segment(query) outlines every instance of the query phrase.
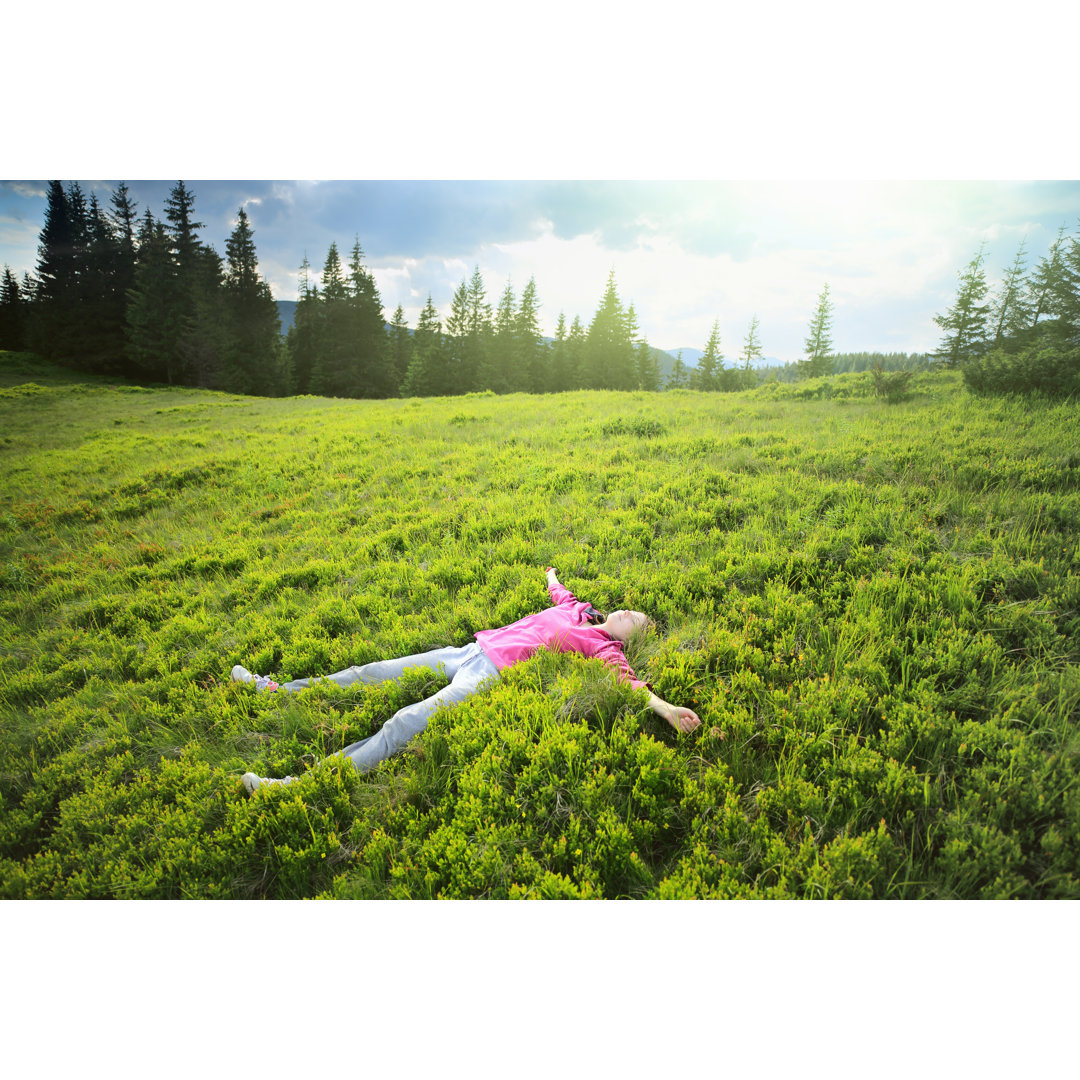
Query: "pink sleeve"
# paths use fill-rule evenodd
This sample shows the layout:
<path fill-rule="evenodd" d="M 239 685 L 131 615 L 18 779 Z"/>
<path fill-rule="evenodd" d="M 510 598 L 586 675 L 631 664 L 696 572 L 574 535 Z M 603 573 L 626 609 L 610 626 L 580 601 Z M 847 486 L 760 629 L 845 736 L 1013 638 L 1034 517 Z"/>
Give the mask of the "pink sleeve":
<path fill-rule="evenodd" d="M 616 669 L 624 680 L 628 682 L 636 689 L 646 689 L 651 691 L 651 687 L 648 684 L 637 678 L 629 664 L 620 650 L 617 656 L 603 658 L 608 665 Z"/>
<path fill-rule="evenodd" d="M 554 605 L 559 606 L 570 603 L 577 603 L 577 598 L 559 583 L 555 583 L 548 586 L 549 591 Z"/>

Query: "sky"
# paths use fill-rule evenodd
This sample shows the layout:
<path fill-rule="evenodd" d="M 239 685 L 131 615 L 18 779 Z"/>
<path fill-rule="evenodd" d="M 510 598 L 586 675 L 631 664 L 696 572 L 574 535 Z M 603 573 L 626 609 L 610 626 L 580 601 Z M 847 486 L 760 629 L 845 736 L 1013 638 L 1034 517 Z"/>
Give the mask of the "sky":
<path fill-rule="evenodd" d="M 35 87 L 7 114 L 0 163 L 0 260 L 20 273 L 35 266 L 47 178 L 74 179 L 105 202 L 118 181 L 85 177 L 125 177 L 140 207 L 161 216 L 168 188 L 180 177 L 194 191 L 202 238 L 221 254 L 240 206 L 249 213 L 262 272 L 277 299 L 295 299 L 301 259 L 320 271 L 332 241 L 344 256 L 358 238 L 390 319 L 399 304 L 413 327 L 429 294 L 445 318 L 455 288 L 479 266 L 493 308 L 509 283 L 516 296 L 535 277 L 543 332 L 553 336 L 559 314 L 591 321 L 611 272 L 650 344 L 666 350 L 703 349 L 715 322 L 728 361 L 737 358 L 754 315 L 766 356 L 798 360 L 820 292 L 827 283 L 834 306 L 832 334 L 835 351 L 927 352 L 941 340 L 933 317 L 951 305 L 959 272 L 985 239 L 988 276 L 995 281 L 1024 239 L 1033 266 L 1062 225 L 1075 232 L 1080 221 L 1080 152 L 1073 138 L 1075 90 L 1071 66 L 1053 50 L 1019 47 L 1034 31 L 1071 41 L 1080 30 L 1080 8 L 1030 0 L 1019 19 L 1001 20 L 966 0 L 910 0 L 901 20 L 874 13 L 858 0 L 727 6 L 668 0 L 662 10 L 614 0 L 549 0 L 542 11 L 484 0 L 364 8 L 363 15 L 315 2 L 299 20 L 258 19 L 234 0 L 189 0 L 184 30 L 156 31 L 135 0 L 117 0 L 106 26 L 73 1 L 12 11 L 4 24 L 17 44 L 7 59 L 9 83 Z M 49 39 L 47 78 L 35 40 Z"/>
<path fill-rule="evenodd" d="M 735 362 L 755 315 L 764 353 L 784 361 L 798 360 L 820 294 L 827 283 L 834 306 L 832 330 L 835 351 L 927 352 L 941 340 L 932 317 L 952 304 L 959 272 L 985 240 L 989 281 L 996 282 L 1024 241 L 1030 266 L 1046 253 L 1062 224 L 1073 234 L 1080 223 L 1079 181 L 777 180 L 515 180 L 224 181 L 186 179 L 203 239 L 221 254 L 241 206 L 249 214 L 262 273 L 276 299 L 296 300 L 300 264 L 305 255 L 317 276 L 333 241 L 344 259 L 357 239 L 376 281 L 388 321 L 399 304 L 413 327 L 429 295 L 445 319 L 455 288 L 479 266 L 493 309 L 508 284 L 518 298 L 531 276 L 536 279 L 542 331 L 552 336 L 560 313 L 589 325 L 612 271 L 623 303 L 634 303 L 640 328 L 652 345 L 667 350 L 703 348 L 716 321 L 727 361 Z M 0 182 L 0 260 L 17 272 L 33 270 L 45 208 L 46 180 Z M 165 199 L 176 180 L 128 181 L 139 211 L 163 217 Z M 79 179 L 81 188 L 106 206 L 119 181 Z"/>

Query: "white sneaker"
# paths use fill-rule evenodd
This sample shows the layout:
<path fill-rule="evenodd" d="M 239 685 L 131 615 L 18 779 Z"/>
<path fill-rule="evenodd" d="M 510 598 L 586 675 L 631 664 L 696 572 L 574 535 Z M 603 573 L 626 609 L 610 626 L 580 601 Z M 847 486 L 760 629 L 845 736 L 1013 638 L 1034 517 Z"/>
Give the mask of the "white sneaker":
<path fill-rule="evenodd" d="M 275 691 L 279 685 L 268 677 L 255 675 L 239 664 L 232 668 L 231 677 L 233 681 L 255 684 L 256 690 Z"/>
<path fill-rule="evenodd" d="M 287 785 L 295 781 L 298 778 L 291 776 L 287 776 L 283 778 L 274 778 L 260 777 L 256 774 L 252 772 L 246 772 L 242 778 L 242 783 L 246 791 L 249 795 L 253 794 L 257 789 L 264 786 L 283 785 Z"/>

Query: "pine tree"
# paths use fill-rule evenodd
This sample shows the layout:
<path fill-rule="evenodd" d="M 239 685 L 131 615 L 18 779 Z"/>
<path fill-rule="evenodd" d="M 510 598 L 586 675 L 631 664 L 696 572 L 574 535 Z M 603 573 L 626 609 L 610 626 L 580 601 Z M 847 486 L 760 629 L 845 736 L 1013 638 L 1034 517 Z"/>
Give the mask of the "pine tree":
<path fill-rule="evenodd" d="M 167 229 L 172 241 L 172 252 L 182 280 L 188 273 L 194 273 L 197 254 L 201 245 L 197 234 L 204 224 L 191 220 L 195 197 L 193 192 L 189 191 L 182 180 L 176 183 L 170 191 L 165 204 L 165 217 L 169 224 Z"/>
<path fill-rule="evenodd" d="M 534 278 L 530 278 L 522 294 L 514 320 L 514 368 L 516 375 L 516 389 L 538 393 L 548 390 L 549 374 L 548 348 L 544 342 L 539 328 L 537 291 Z"/>
<path fill-rule="evenodd" d="M 833 369 L 831 358 L 833 343 L 831 337 L 832 303 L 829 297 L 829 287 L 826 283 L 819 297 L 817 306 L 811 320 L 808 336 L 804 344 L 806 355 L 805 359 L 799 362 L 799 370 L 802 377 L 818 377 L 830 374 Z"/>
<path fill-rule="evenodd" d="M 463 278 L 451 301 L 451 311 L 446 324 L 445 348 L 448 366 L 452 373 L 449 379 L 457 392 L 463 392 L 466 387 L 466 374 L 467 368 L 469 308 L 467 280 Z M 472 388 L 470 379 L 468 389 Z"/>
<path fill-rule="evenodd" d="M 187 384 L 211 389 L 220 388 L 226 333 L 226 317 L 223 286 L 224 280 L 222 259 L 211 246 L 201 244 L 197 249 L 189 283 L 191 291 L 191 314 L 180 341 L 179 352 Z"/>
<path fill-rule="evenodd" d="M 464 385 L 473 390 L 493 388 L 495 376 L 493 368 L 493 347 L 494 331 L 491 305 L 486 300 L 486 292 L 481 273 L 477 265 L 469 282 L 468 294 L 469 312 L 467 331 L 467 349 L 465 357 Z"/>
<path fill-rule="evenodd" d="M 1059 299 L 1061 315 L 1067 337 L 1075 344 L 1080 338 L 1080 234 L 1070 237 L 1069 245 L 1063 255 L 1063 283 Z"/>
<path fill-rule="evenodd" d="M 443 352 L 444 348 L 440 319 L 429 294 L 413 337 L 413 353 L 404 383 L 403 392 L 404 396 L 420 396 L 437 395 L 444 392 Z"/>
<path fill-rule="evenodd" d="M 395 374 L 395 392 L 400 393 L 407 373 L 412 350 L 412 336 L 408 329 L 403 308 L 400 304 L 395 311 L 390 329 L 390 353 L 393 370 Z"/>
<path fill-rule="evenodd" d="M 720 341 L 719 320 L 715 320 L 703 354 L 697 366 L 696 388 L 703 391 L 710 391 L 719 390 L 721 383 L 721 374 L 724 358 L 720 348 Z"/>
<path fill-rule="evenodd" d="M 0 349 L 18 351 L 24 348 L 25 340 L 25 310 L 24 301 L 17 281 L 10 267 L 5 264 L 0 291 Z"/>
<path fill-rule="evenodd" d="M 349 335 L 350 386 L 352 397 L 389 397 L 396 389 L 390 359 L 382 304 L 374 278 L 363 264 L 363 252 L 357 237 L 350 258 L 347 286 L 347 300 Z"/>
<path fill-rule="evenodd" d="M 1030 277 L 1028 285 L 1028 299 L 1031 316 L 1030 330 L 1034 331 L 1043 315 L 1060 320 L 1069 308 L 1069 277 L 1066 264 L 1064 242 L 1065 227 L 1061 226 L 1047 256 L 1042 258 Z"/>
<path fill-rule="evenodd" d="M 118 351 L 124 373 L 131 374 L 133 370 L 126 333 L 126 315 L 130 291 L 134 285 L 138 253 L 136 240 L 138 220 L 136 212 L 137 205 L 132 199 L 126 183 L 121 182 L 110 197 L 111 210 L 108 215 L 110 233 L 114 241 L 113 260 L 113 287 L 116 306 Z"/>
<path fill-rule="evenodd" d="M 684 388 L 688 385 L 689 379 L 689 374 L 685 365 L 682 359 L 682 351 L 680 350 L 677 355 L 670 375 L 667 384 L 666 389 L 675 389 Z"/>
<path fill-rule="evenodd" d="M 1026 242 L 1022 240 L 1012 266 L 1006 273 L 990 304 L 989 323 L 992 329 L 992 344 L 997 345 L 1007 339 L 1019 337 L 1028 326 L 1031 316 L 1025 293 L 1025 250 Z"/>
<path fill-rule="evenodd" d="M 292 325 L 287 334 L 286 345 L 291 375 L 291 389 L 294 394 L 307 394 L 311 392 L 311 375 L 320 346 L 322 313 L 318 287 L 310 281 L 310 264 L 305 252 L 301 265 L 298 287 L 298 301 Z"/>
<path fill-rule="evenodd" d="M 588 345 L 587 334 L 579 316 L 575 316 L 568 333 L 566 345 L 566 389 L 573 390 L 584 388 L 587 383 L 587 351 Z"/>
<path fill-rule="evenodd" d="M 131 199 L 130 192 L 125 182 L 121 181 L 110 197 L 112 207 L 111 216 L 113 231 L 125 260 L 129 260 L 133 268 L 136 252 L 137 216 L 136 212 L 137 204 Z"/>
<path fill-rule="evenodd" d="M 213 249 L 202 244 L 198 236 L 202 223 L 193 220 L 194 193 L 188 190 L 182 180 L 171 188 L 165 204 L 166 234 L 169 240 L 170 261 L 175 284 L 176 318 L 169 321 L 176 331 L 167 365 L 172 381 L 204 387 L 216 387 L 221 367 L 224 332 L 224 315 L 222 301 L 222 260 Z"/>
<path fill-rule="evenodd" d="M 569 388 L 569 359 L 567 343 L 567 327 L 564 313 L 560 312 L 557 320 L 555 338 L 551 351 L 551 367 L 550 386 L 553 392 L 560 392 Z"/>
<path fill-rule="evenodd" d="M 350 374 L 350 319 L 347 302 L 348 292 L 336 242 L 331 241 L 321 275 L 320 326 L 317 352 L 313 362 L 311 377 L 311 393 L 329 396 L 349 396 L 354 388 Z"/>
<path fill-rule="evenodd" d="M 752 318 L 743 347 L 741 358 L 743 362 L 742 368 L 732 377 L 736 389 L 743 389 L 752 388 L 757 385 L 757 375 L 753 367 L 763 359 L 763 355 L 758 331 L 759 323 L 756 313 Z"/>
<path fill-rule="evenodd" d="M 752 319 L 744 344 L 741 356 L 744 371 L 750 371 L 757 361 L 762 360 L 763 356 L 758 333 L 759 321 L 755 313 Z"/>
<path fill-rule="evenodd" d="M 70 358 L 77 349 L 78 257 L 76 251 L 76 231 L 72 221 L 70 200 L 60 181 L 49 181 L 45 219 L 39 239 L 35 294 L 28 329 L 29 346 L 32 350 L 50 358 Z"/>
<path fill-rule="evenodd" d="M 222 388 L 234 393 L 284 396 L 290 387 L 281 340 L 280 318 L 268 284 L 259 274 L 253 234 L 246 211 L 240 207 L 236 224 L 226 243 L 227 267 L 224 278 L 224 308 L 225 330 L 221 378 Z"/>
<path fill-rule="evenodd" d="M 648 345 L 647 338 L 643 337 L 636 350 L 636 371 L 639 390 L 654 391 L 659 390 L 659 364 L 655 351 Z"/>
<path fill-rule="evenodd" d="M 122 374 L 128 371 L 124 327 L 130 276 L 122 276 L 121 250 L 110 219 L 97 203 L 96 195 L 92 195 L 86 217 L 86 239 L 84 255 L 84 280 L 80 286 L 80 319 L 84 367 L 88 370 L 108 374 Z"/>
<path fill-rule="evenodd" d="M 491 388 L 497 393 L 506 393 L 518 388 L 514 370 L 515 352 L 515 295 L 510 281 L 508 281 L 497 307 L 495 315 L 492 355 Z"/>
<path fill-rule="evenodd" d="M 960 283 L 955 303 L 945 315 L 934 315 L 934 322 L 946 332 L 935 355 L 946 367 L 954 367 L 982 353 L 986 346 L 989 305 L 985 301 L 987 286 L 984 269 L 985 245 L 981 245 L 977 253 L 959 276 Z"/>
<path fill-rule="evenodd" d="M 602 299 L 588 330 L 586 357 L 586 385 L 593 388 L 625 390 L 633 389 L 635 374 L 634 346 L 628 332 L 626 315 L 618 296 L 614 274 L 612 270 Z"/>
<path fill-rule="evenodd" d="M 180 288 L 171 253 L 171 242 L 163 224 L 155 222 L 148 208 L 139 233 L 138 263 L 126 313 L 129 357 L 136 376 L 151 381 L 174 383 L 180 381 L 181 365 L 177 349 L 184 328 Z"/>

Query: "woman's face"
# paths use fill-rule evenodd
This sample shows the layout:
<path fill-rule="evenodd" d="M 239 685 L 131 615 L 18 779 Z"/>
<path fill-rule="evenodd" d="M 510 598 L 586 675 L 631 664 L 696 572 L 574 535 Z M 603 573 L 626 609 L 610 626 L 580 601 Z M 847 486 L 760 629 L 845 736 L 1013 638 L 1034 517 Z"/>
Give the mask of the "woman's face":
<path fill-rule="evenodd" d="M 608 615 L 604 625 L 610 635 L 624 642 L 627 641 L 633 632 L 643 627 L 647 621 L 647 616 L 642 612 L 627 610 L 617 610 Z"/>

